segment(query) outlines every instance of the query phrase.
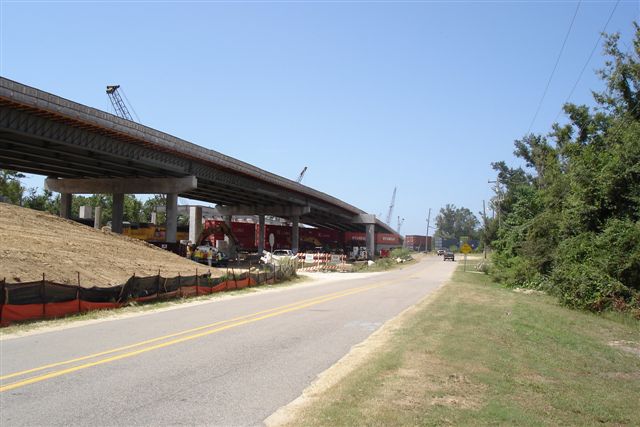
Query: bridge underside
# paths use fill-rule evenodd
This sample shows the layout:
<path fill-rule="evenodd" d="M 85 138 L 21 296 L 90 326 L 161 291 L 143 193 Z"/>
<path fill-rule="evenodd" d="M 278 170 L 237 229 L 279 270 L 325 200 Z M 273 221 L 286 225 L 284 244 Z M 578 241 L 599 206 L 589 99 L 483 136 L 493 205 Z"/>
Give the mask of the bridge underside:
<path fill-rule="evenodd" d="M 176 155 L 170 148 L 159 150 L 154 144 L 111 130 L 65 117 L 43 109 L 14 104 L 0 98 L 0 168 L 60 178 L 158 178 L 196 176 L 197 188 L 177 194 L 181 197 L 228 206 L 271 206 L 277 209 L 296 207 L 304 208 L 304 213 L 300 218 L 301 223 L 345 231 L 365 231 L 365 224 L 354 222 L 354 217 L 365 213 L 358 210 L 343 208 L 296 191 L 286 189 L 238 172 L 212 165 L 197 158 Z M 389 227 L 376 220 L 376 232 L 390 232 Z"/>

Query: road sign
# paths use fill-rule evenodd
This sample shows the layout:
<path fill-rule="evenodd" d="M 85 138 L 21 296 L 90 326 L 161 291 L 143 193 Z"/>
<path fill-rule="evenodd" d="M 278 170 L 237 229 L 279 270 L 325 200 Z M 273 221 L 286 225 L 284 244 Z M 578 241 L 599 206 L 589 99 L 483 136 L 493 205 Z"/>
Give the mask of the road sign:
<path fill-rule="evenodd" d="M 465 255 L 471 252 L 472 251 L 472 247 L 467 243 L 464 243 L 461 248 L 461 252 L 465 254 Z"/>
<path fill-rule="evenodd" d="M 270 233 L 269 238 L 269 243 L 272 248 L 275 242 L 275 237 L 273 233 Z"/>

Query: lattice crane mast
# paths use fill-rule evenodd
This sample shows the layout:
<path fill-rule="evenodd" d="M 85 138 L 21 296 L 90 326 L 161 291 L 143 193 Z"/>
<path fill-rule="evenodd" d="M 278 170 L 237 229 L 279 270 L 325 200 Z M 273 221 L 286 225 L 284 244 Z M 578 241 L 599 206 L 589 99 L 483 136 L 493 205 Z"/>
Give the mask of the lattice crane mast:
<path fill-rule="evenodd" d="M 391 225 L 391 220 L 394 207 L 397 189 L 397 187 L 394 187 L 393 193 L 391 201 L 386 219 L 386 223 L 387 225 Z"/>
<path fill-rule="evenodd" d="M 397 218 L 397 231 L 399 235 L 400 233 L 400 231 L 403 224 L 405 220 L 405 218 L 403 218 L 401 219 L 399 215 Z"/>
<path fill-rule="evenodd" d="M 302 180 L 304 175 L 307 170 L 307 166 L 305 166 L 299 175 L 296 181 L 298 183 L 300 183 Z"/>
<path fill-rule="evenodd" d="M 117 116 L 128 120 L 133 121 L 133 119 L 129 111 L 118 90 L 120 87 L 120 85 L 110 85 L 106 87 L 106 92 L 112 104 L 114 109 Z"/>

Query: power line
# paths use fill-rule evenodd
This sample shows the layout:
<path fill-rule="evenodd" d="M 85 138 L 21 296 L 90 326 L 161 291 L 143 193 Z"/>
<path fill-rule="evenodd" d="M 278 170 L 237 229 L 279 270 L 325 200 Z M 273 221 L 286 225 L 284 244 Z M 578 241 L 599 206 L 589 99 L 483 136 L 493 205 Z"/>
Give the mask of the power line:
<path fill-rule="evenodd" d="M 577 5 L 569 27 L 565 35 L 561 48 L 559 52 L 552 71 L 549 77 L 545 88 L 541 98 L 536 109 L 534 116 L 530 124 L 528 129 L 527 134 L 529 134 L 538 115 L 544 100 L 548 91 L 549 87 L 558 65 L 562 54 L 574 23 L 582 0 L 580 0 Z"/>
<path fill-rule="evenodd" d="M 592 49 L 590 54 L 580 72 L 568 96 L 563 104 L 563 106 L 568 103 L 584 73 L 596 50 L 605 32 L 607 27 L 615 12 L 621 0 L 617 0 L 614 6 L 611 11 L 609 16 L 601 31 L 597 40 Z M 556 116 L 553 122 L 557 122 L 558 119 L 563 110 L 562 107 Z"/>

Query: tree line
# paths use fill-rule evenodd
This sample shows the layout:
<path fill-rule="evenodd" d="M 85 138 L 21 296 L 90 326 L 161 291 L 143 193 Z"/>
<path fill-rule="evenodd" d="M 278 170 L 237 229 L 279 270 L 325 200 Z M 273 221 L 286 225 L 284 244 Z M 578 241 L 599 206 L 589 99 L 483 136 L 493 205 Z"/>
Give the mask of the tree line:
<path fill-rule="evenodd" d="M 57 215 L 60 213 L 60 195 L 45 189 L 40 192 L 35 188 L 25 188 L 21 181 L 26 175 L 16 171 L 1 169 L 0 174 L 0 195 L 6 202 L 37 210 L 44 211 Z M 124 197 L 124 205 L 123 220 L 132 223 L 141 223 L 150 221 L 151 213 L 157 212 L 157 224 L 163 224 L 167 218 L 163 209 L 166 205 L 166 195 L 156 195 L 144 201 L 137 199 L 135 195 L 127 194 Z M 72 198 L 72 204 L 71 217 L 79 217 L 80 206 L 102 207 L 101 222 L 105 225 L 112 217 L 113 196 L 109 194 L 95 194 L 90 196 L 76 195 Z M 185 222 L 185 218 L 179 218 L 179 223 Z"/>
<path fill-rule="evenodd" d="M 547 135 L 528 134 L 516 141 L 514 154 L 525 162 L 526 168 L 511 167 L 503 161 L 492 163 L 497 175 L 496 194 L 492 202 L 498 213 L 495 219 L 486 220 L 482 230 L 483 240 L 494 250 L 492 273 L 496 280 L 511 286 L 539 288 L 556 295 L 565 305 L 597 311 L 613 308 L 634 310 L 640 318 L 640 66 L 640 27 L 634 22 L 635 33 L 633 45 L 627 52 L 620 49 L 619 34 L 605 35 L 604 52 L 607 58 L 604 69 L 598 72 L 605 89 L 594 93 L 595 107 L 567 103 L 563 108 L 570 122 L 564 125 L 554 123 Z"/>

